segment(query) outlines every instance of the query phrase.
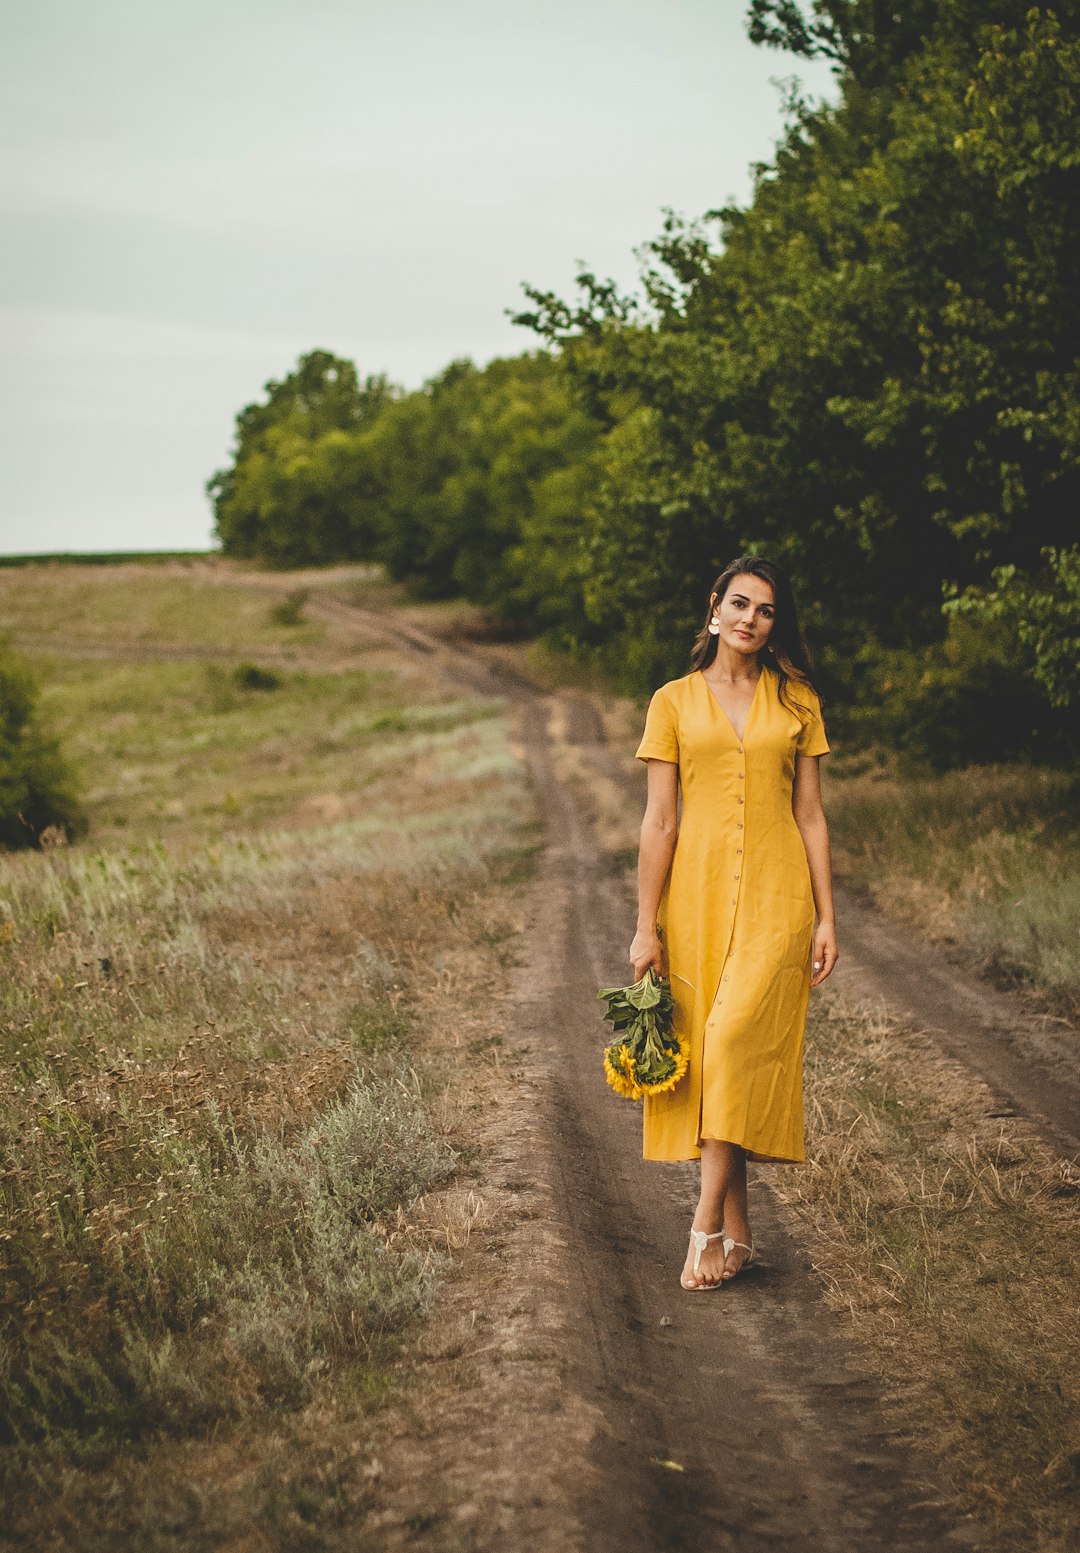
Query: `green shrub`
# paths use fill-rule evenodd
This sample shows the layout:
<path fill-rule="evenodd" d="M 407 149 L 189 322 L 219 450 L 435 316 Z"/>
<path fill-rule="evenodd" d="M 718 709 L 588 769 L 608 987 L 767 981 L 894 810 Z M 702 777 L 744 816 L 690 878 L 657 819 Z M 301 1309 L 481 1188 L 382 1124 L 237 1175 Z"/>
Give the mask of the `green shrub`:
<path fill-rule="evenodd" d="M 285 627 L 295 627 L 305 622 L 304 609 L 311 591 L 306 588 L 299 588 L 291 591 L 282 599 L 273 604 L 269 612 L 269 618 L 272 624 Z"/>
<path fill-rule="evenodd" d="M 1050 707 L 1044 693 L 1020 659 L 1017 639 L 998 625 L 953 616 L 944 641 L 915 649 L 890 649 L 872 645 L 862 648 L 851 667 L 851 683 L 839 694 L 831 723 L 840 741 L 857 746 L 873 743 L 888 745 L 916 763 L 938 771 L 1037 755 L 1045 759 L 1067 755 L 1077 738 L 1076 714 Z"/>
<path fill-rule="evenodd" d="M 85 819 L 78 799 L 74 772 L 54 739 L 45 734 L 36 717 L 38 690 L 29 666 L 0 643 L 0 846 L 11 848 L 40 845 L 43 837 L 71 839 L 85 829 Z"/>
<path fill-rule="evenodd" d="M 236 686 L 242 690 L 270 691 L 280 688 L 283 682 L 280 675 L 251 662 L 242 662 L 235 667 L 232 677 Z"/>

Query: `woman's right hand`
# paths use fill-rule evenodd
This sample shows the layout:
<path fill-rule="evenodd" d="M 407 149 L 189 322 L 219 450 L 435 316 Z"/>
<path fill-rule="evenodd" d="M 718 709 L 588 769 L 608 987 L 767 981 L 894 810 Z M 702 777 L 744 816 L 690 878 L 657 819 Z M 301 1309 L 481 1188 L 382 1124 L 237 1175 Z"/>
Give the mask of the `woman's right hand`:
<path fill-rule="evenodd" d="M 652 967 L 658 977 L 664 976 L 663 949 L 659 936 L 655 930 L 649 931 L 638 929 L 630 946 L 629 956 L 633 969 L 635 981 L 640 980 L 647 968 Z"/>

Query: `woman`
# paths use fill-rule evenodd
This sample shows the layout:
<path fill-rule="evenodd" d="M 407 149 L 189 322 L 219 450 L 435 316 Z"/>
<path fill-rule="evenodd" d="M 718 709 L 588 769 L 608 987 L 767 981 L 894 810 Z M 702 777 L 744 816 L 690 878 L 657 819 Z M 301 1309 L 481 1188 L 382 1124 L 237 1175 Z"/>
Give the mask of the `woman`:
<path fill-rule="evenodd" d="M 648 799 L 640 836 L 638 925 L 629 953 L 636 978 L 649 966 L 670 976 L 677 1031 L 690 1037 L 689 1071 L 673 1091 L 645 1099 L 644 1158 L 661 1160 L 701 1159 L 700 1194 L 680 1284 L 688 1290 L 710 1290 L 733 1278 L 754 1255 L 747 1200 L 746 1159 L 794 1162 L 803 1160 L 802 1049 L 809 990 L 829 977 L 838 959 L 828 833 L 821 803 L 818 761 L 829 749 L 789 584 L 776 567 L 756 557 L 741 557 L 726 567 L 711 588 L 706 618 L 691 655 L 692 672 L 661 687 L 652 698 L 637 756 L 648 763 Z M 682 818 L 677 823 L 677 791 L 682 788 Z"/>

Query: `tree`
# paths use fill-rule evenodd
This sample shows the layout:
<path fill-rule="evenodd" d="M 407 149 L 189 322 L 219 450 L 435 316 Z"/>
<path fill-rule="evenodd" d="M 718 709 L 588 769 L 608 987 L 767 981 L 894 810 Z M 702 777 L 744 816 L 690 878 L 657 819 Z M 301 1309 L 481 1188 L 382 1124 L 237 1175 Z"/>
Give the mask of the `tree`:
<path fill-rule="evenodd" d="M 1024 574 L 1014 564 L 996 569 L 991 590 L 971 590 L 949 601 L 949 613 L 996 625 L 1019 642 L 1030 657 L 1034 678 L 1042 687 L 1051 707 L 1080 711 L 1080 547 L 1044 549 L 1041 570 L 1034 575 Z"/>
<path fill-rule="evenodd" d="M 398 393 L 383 376 L 372 376 L 361 385 L 353 363 L 318 349 L 301 358 L 295 371 L 282 380 L 267 383 L 265 402 L 248 405 L 238 416 L 233 463 L 208 481 L 219 536 L 226 554 L 262 558 L 276 565 L 304 565 L 369 555 L 375 536 L 374 507 L 379 497 L 359 434 L 372 424 Z"/>
<path fill-rule="evenodd" d="M 773 164 L 758 168 L 752 205 L 713 212 L 702 224 L 669 219 L 661 236 L 646 247 L 640 298 L 626 297 L 585 271 L 574 303 L 529 287 L 532 308 L 518 316 L 561 352 L 584 401 L 605 426 L 596 499 L 587 513 L 585 601 L 601 636 L 638 686 L 679 669 L 708 584 L 722 562 L 744 549 L 769 552 L 795 575 L 831 688 L 858 696 L 862 644 L 913 651 L 944 638 L 940 586 L 984 588 L 999 565 L 1031 563 L 1046 545 L 1062 545 L 1076 505 L 1074 439 L 1078 429 L 1077 235 L 1075 46 L 1061 20 L 1014 2 L 989 8 L 978 0 L 928 0 L 900 10 L 864 0 L 763 1 L 751 7 L 751 32 L 759 41 L 833 59 L 842 88 L 839 105 L 814 108 L 792 94 L 789 130 Z"/>

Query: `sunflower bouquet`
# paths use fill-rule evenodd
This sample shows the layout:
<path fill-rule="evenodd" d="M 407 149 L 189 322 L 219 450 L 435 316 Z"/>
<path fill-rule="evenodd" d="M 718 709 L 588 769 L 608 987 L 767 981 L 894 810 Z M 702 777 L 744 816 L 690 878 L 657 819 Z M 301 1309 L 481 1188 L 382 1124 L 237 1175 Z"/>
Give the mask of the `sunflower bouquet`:
<path fill-rule="evenodd" d="M 689 1043 L 673 1031 L 674 1003 L 667 978 L 658 978 L 650 966 L 636 983 L 626 987 L 599 989 L 597 997 L 608 1004 L 604 1019 L 610 1021 L 617 1034 L 604 1050 L 604 1068 L 607 1082 L 617 1094 L 636 1101 L 674 1088 L 688 1068 Z"/>

